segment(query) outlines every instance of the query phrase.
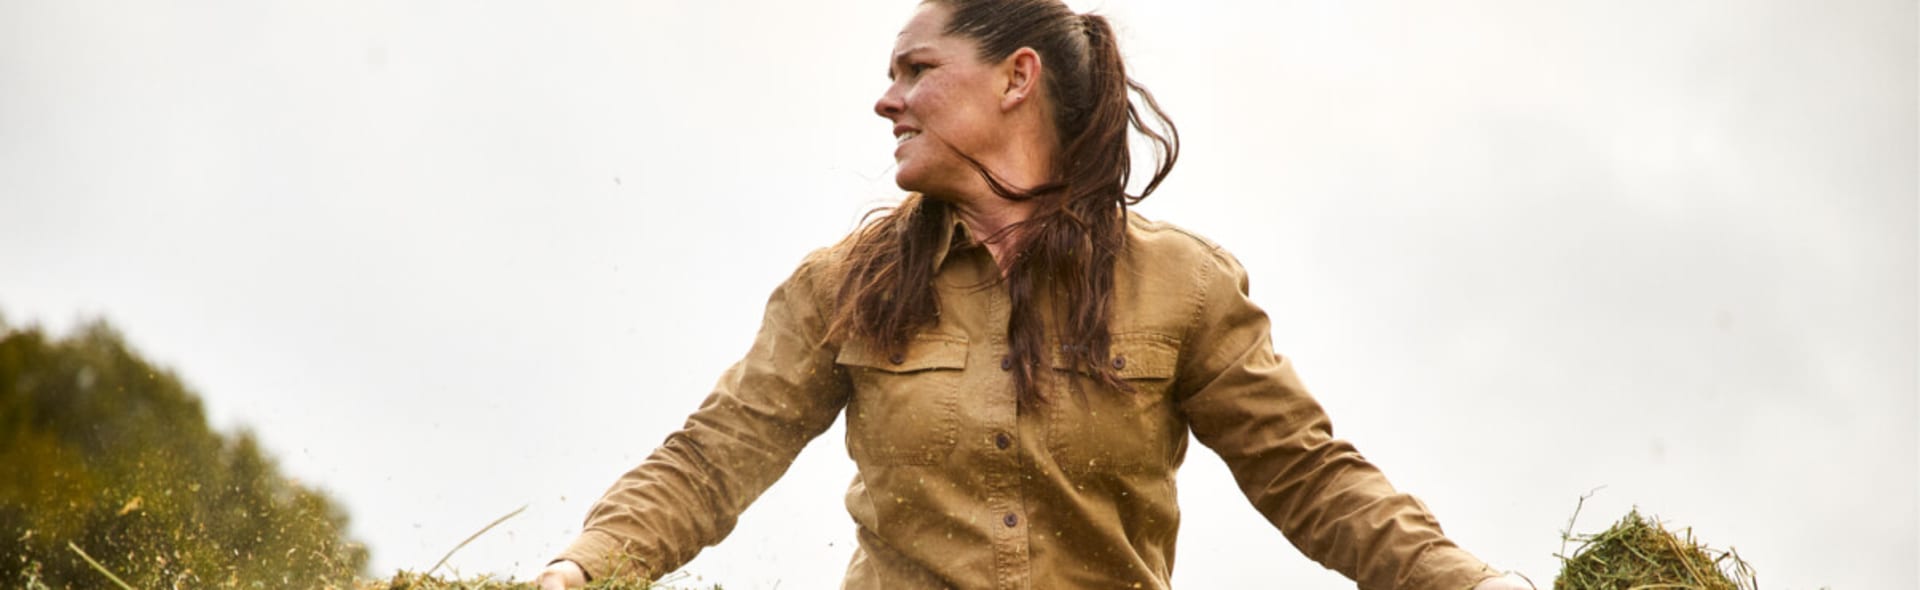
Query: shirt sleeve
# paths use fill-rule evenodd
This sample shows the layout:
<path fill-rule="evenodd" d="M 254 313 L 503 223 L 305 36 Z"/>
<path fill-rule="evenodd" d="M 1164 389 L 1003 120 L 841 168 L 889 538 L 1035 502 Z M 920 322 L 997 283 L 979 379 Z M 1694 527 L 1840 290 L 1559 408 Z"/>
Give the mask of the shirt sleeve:
<path fill-rule="evenodd" d="M 1346 441 L 1334 438 L 1328 416 L 1302 385 L 1289 361 L 1271 351 L 1269 318 L 1247 296 L 1247 276 L 1232 255 L 1215 248 L 1212 260 L 1199 266 L 1200 302 L 1188 338 L 1180 378 L 1181 406 L 1198 441 L 1214 450 L 1226 463 L 1247 499 L 1305 555 L 1355 581 L 1365 590 L 1414 589 L 1464 590 L 1498 573 L 1447 539 L 1434 516 L 1415 497 L 1396 491 L 1383 474 Z"/>
<path fill-rule="evenodd" d="M 824 252 L 816 252 L 770 296 L 760 330 L 749 353 L 726 372 L 697 411 L 643 462 L 623 475 L 590 510 L 580 536 L 557 559 L 575 561 L 593 578 L 637 574 L 651 580 L 673 571 L 727 535 L 748 505 L 783 475 L 802 448 L 829 427 L 847 402 L 847 387 L 834 370 L 832 350 L 822 344 L 826 325 L 824 304 L 819 296 Z"/>

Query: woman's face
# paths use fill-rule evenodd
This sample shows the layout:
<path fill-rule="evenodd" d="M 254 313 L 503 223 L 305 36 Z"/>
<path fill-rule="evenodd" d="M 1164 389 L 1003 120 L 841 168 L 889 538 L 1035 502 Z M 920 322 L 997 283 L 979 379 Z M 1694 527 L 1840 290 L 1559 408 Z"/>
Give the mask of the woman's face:
<path fill-rule="evenodd" d="M 1001 96 L 1007 85 L 998 67 L 980 60 L 976 41 L 943 33 L 951 9 L 936 3 L 923 3 L 898 36 L 888 70 L 891 83 L 875 105 L 875 113 L 892 122 L 896 141 L 896 183 L 904 190 L 949 197 L 981 182 L 977 173 L 959 154 L 964 153 L 985 162 L 1004 139 L 997 132 L 1002 123 Z"/>

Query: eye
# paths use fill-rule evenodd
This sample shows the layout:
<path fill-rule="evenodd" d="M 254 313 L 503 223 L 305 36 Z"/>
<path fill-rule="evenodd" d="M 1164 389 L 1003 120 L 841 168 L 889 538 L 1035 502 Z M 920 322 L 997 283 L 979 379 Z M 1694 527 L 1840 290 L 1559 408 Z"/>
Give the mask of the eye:
<path fill-rule="evenodd" d="M 925 71 L 932 68 L 933 64 L 922 62 L 913 62 L 908 64 L 907 68 L 910 75 L 917 76 L 921 74 Z"/>

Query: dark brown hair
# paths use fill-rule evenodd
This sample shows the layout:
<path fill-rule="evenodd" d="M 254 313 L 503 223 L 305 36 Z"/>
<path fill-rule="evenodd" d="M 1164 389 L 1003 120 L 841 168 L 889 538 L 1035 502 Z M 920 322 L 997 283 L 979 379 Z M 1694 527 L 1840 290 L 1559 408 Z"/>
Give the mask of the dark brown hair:
<path fill-rule="evenodd" d="M 1126 245 L 1125 209 L 1150 195 L 1170 172 L 1178 156 L 1178 132 L 1145 87 L 1126 77 L 1114 30 L 1104 16 L 1075 14 L 1059 0 L 924 0 L 952 10 L 945 33 L 975 40 L 982 60 L 997 63 L 1025 46 L 1042 56 L 1044 84 L 1054 110 L 1053 119 L 1063 147 L 1052 166 L 1059 176 L 1037 187 L 1010 187 L 970 155 L 962 154 L 1000 198 L 1036 202 L 1033 216 L 985 239 L 1017 238 L 1012 253 L 999 262 L 1006 278 L 1011 308 L 1007 332 L 1016 390 L 1023 406 L 1045 401 L 1037 381 L 1052 357 L 1045 344 L 1048 331 L 1057 335 L 1063 359 L 1112 389 L 1130 390 L 1109 363 L 1115 261 Z M 903 352 L 914 331 L 934 323 L 938 312 L 933 255 L 944 232 L 949 204 L 912 194 L 906 201 L 865 224 L 852 238 L 829 337 L 861 338 L 892 352 Z M 1125 192 L 1132 171 L 1129 126 L 1153 143 L 1156 161 L 1153 176 L 1137 196 Z M 1159 125 L 1149 126 L 1128 93 L 1137 93 Z M 1056 325 L 1043 326 L 1042 300 L 1052 303 Z"/>

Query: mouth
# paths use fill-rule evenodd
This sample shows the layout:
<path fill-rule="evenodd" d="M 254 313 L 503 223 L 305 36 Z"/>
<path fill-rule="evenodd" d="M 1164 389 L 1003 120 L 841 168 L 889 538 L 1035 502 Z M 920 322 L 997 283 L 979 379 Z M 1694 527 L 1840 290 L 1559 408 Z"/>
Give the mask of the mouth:
<path fill-rule="evenodd" d="M 902 144 L 920 135 L 921 131 L 908 128 L 898 128 L 895 130 L 896 140 L 896 144 Z"/>

